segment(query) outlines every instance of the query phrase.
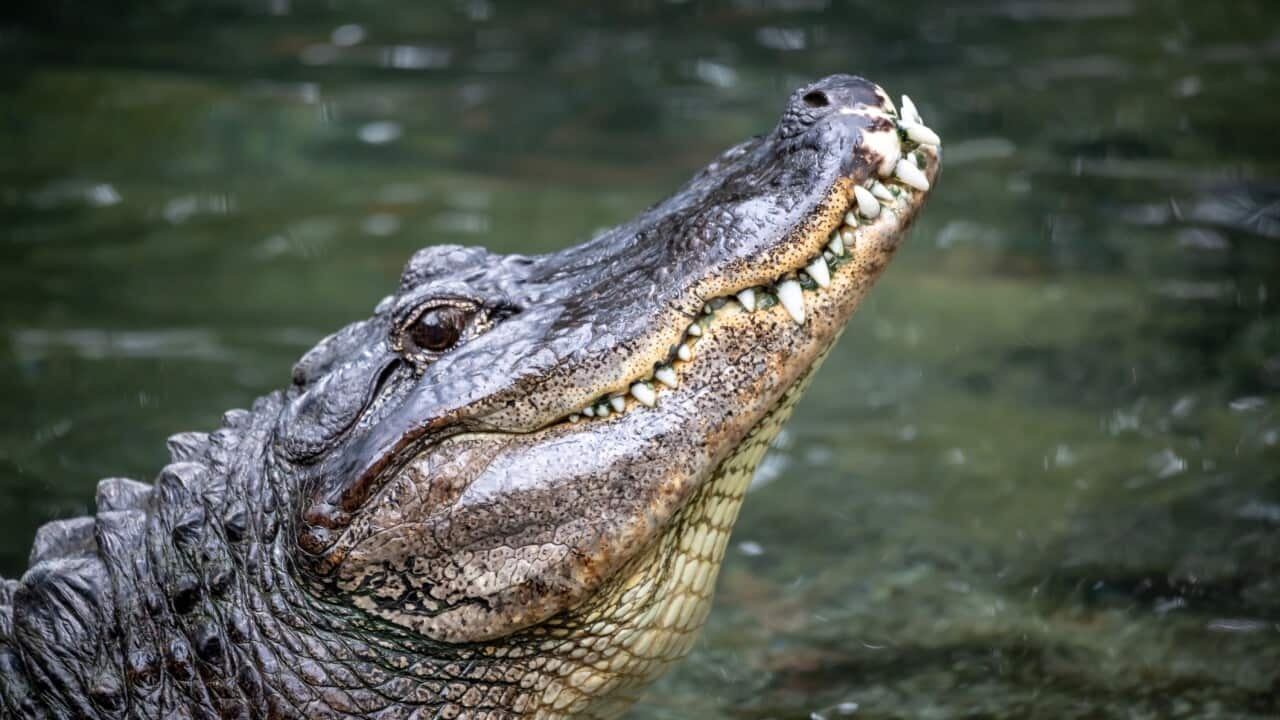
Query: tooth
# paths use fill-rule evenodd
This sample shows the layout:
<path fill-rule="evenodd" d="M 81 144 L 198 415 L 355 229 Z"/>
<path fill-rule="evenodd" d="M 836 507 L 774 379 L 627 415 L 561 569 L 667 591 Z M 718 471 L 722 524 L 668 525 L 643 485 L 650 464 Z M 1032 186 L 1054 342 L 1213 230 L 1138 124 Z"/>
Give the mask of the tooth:
<path fill-rule="evenodd" d="M 785 280 L 777 285 L 777 293 L 779 300 L 790 317 L 798 324 L 802 324 L 804 320 L 804 309 L 801 285 L 794 280 Z"/>
<path fill-rule="evenodd" d="M 639 382 L 634 384 L 630 388 L 630 394 L 638 401 L 648 407 L 655 407 L 657 400 L 655 389 L 644 383 Z M 623 398 L 617 398 L 620 402 Z"/>
<path fill-rule="evenodd" d="M 922 124 L 904 121 L 900 124 L 909 139 L 919 144 L 937 146 L 941 144 L 941 139 L 933 130 Z"/>
<path fill-rule="evenodd" d="M 581 415 L 575 413 L 570 415 L 568 419 L 570 423 L 576 423 L 580 421 Z"/>
<path fill-rule="evenodd" d="M 852 209 L 845 213 L 843 220 L 845 225 L 856 227 L 860 224 L 859 223 L 856 215 Z M 856 194 L 856 188 L 855 190 L 855 196 Z"/>
<path fill-rule="evenodd" d="M 610 412 L 608 404 L 603 403 L 597 407 L 597 416 L 601 418 L 605 418 L 609 416 Z"/>
<path fill-rule="evenodd" d="M 829 250 L 824 250 L 822 254 L 823 259 L 829 263 L 835 263 L 835 255 Z"/>
<path fill-rule="evenodd" d="M 622 396 L 616 396 L 609 399 L 609 404 L 615 412 L 622 413 L 625 409 L 625 398 Z"/>
<path fill-rule="evenodd" d="M 681 344 L 677 349 L 677 357 L 681 360 L 687 362 L 691 360 L 692 354 L 690 347 L 686 344 Z"/>
<path fill-rule="evenodd" d="M 928 180 L 924 173 L 915 164 L 910 158 L 904 158 L 898 161 L 895 171 L 895 177 L 905 184 L 920 191 L 928 191 L 930 187 Z"/>
<path fill-rule="evenodd" d="M 877 199 L 870 191 L 861 186 L 854 186 L 854 194 L 860 213 L 869 219 L 873 219 L 878 217 L 881 208 Z"/>
<path fill-rule="evenodd" d="M 670 388 L 675 388 L 678 384 L 678 379 L 674 369 L 665 365 L 658 367 L 654 374 L 655 379 Z"/>
<path fill-rule="evenodd" d="M 884 155 L 884 160 L 879 168 L 879 172 L 882 177 L 886 177 L 891 175 L 897 163 L 902 158 L 901 146 L 895 131 L 894 133 L 892 142 L 887 149 Z"/>
<path fill-rule="evenodd" d="M 878 157 L 880 161 L 876 169 L 880 176 L 886 177 L 891 175 L 897 161 L 901 156 L 901 145 L 897 129 L 886 130 L 867 131 L 862 133 L 861 149 L 869 153 L 873 157 Z"/>
<path fill-rule="evenodd" d="M 829 269 L 824 258 L 818 257 L 805 268 L 808 273 L 821 288 L 828 288 L 830 285 L 830 278 Z"/>
<path fill-rule="evenodd" d="M 853 248 L 856 244 L 856 232 L 851 228 L 846 228 L 841 231 L 840 237 L 843 248 Z"/>
<path fill-rule="evenodd" d="M 703 332 L 701 326 L 696 322 L 692 323 L 687 330 L 687 334 L 692 337 L 698 337 L 702 336 Z"/>
<path fill-rule="evenodd" d="M 871 190 L 872 194 L 881 199 L 892 202 L 897 199 L 884 183 L 877 181 L 873 183 Z"/>
<path fill-rule="evenodd" d="M 844 255 L 844 242 L 840 233 L 834 233 L 831 238 L 828 244 L 828 247 L 833 254 L 838 257 Z"/>
<path fill-rule="evenodd" d="M 756 299 L 754 289 L 748 288 L 737 293 L 736 296 L 739 301 L 746 310 L 750 312 L 755 310 L 756 306 Z"/>
<path fill-rule="evenodd" d="M 922 123 L 921 117 L 915 104 L 906 94 L 903 94 L 901 100 L 902 110 L 901 117 L 905 120 L 916 123 Z"/>
<path fill-rule="evenodd" d="M 595 408 L 589 405 L 582 409 L 582 414 L 587 417 L 595 417 Z"/>

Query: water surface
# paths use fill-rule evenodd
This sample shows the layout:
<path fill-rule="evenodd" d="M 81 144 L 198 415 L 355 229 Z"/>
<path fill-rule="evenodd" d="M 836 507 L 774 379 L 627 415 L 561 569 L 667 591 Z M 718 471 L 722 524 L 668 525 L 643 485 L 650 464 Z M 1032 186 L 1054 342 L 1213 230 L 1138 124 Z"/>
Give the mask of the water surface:
<path fill-rule="evenodd" d="M 287 383 L 290 364 L 322 335 L 371 311 L 412 251 L 429 243 L 485 244 L 496 251 L 538 253 L 577 242 L 658 200 L 725 146 L 770 127 L 790 89 L 830 72 L 855 71 L 912 97 L 945 140 L 943 179 L 911 240 L 858 315 L 755 480 L 720 581 L 718 602 L 695 653 L 632 713 L 631 718 L 1259 718 L 1280 715 L 1280 133 L 1280 6 L 1259 0 L 1220 5 L 1156 0 L 843 3 L 809 0 L 618 3 L 609 11 L 587 2 L 138 2 L 79 7 L 62 2 L 7 6 L 0 41 L 0 574 L 21 573 L 32 533 L 43 520 L 90 513 L 95 480 L 108 474 L 148 479 L 164 461 L 167 434 L 216 426 L 221 412 Z"/>

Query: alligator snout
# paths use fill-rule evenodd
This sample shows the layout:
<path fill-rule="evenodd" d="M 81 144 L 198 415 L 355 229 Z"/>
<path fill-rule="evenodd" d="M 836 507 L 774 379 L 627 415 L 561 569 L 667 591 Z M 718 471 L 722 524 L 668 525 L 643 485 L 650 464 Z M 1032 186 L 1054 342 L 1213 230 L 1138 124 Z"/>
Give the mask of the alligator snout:
<path fill-rule="evenodd" d="M 884 91 L 875 84 L 858 76 L 841 74 L 829 76 L 795 91 L 789 99 L 778 127 L 778 137 L 785 138 L 801 134 L 826 120 L 854 114 L 882 116 L 888 120 L 894 111 L 892 102 Z"/>
<path fill-rule="evenodd" d="M 840 74 L 826 77 L 806 87 L 800 89 L 796 94 L 803 105 L 812 109 L 817 114 L 824 112 L 839 112 L 844 109 L 858 108 L 862 106 L 888 108 L 890 104 L 887 95 L 875 84 L 863 78 L 854 75 Z"/>

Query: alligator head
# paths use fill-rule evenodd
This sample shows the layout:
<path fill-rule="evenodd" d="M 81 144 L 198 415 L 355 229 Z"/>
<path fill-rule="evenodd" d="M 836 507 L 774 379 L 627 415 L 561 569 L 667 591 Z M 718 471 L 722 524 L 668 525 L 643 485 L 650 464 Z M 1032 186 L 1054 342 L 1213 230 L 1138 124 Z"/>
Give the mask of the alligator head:
<path fill-rule="evenodd" d="M 421 682 L 403 701 L 471 715 L 614 716 L 645 684 L 686 653 L 709 608 L 716 574 L 749 477 L 811 376 L 893 254 L 920 210 L 938 171 L 938 140 L 904 97 L 901 115 L 881 88 L 860 78 L 838 74 L 801 89 L 790 98 L 775 130 L 727 150 L 674 195 L 629 222 L 575 247 L 542 256 L 496 255 L 479 248 L 431 246 L 412 257 L 395 292 L 371 316 L 323 340 L 295 366 L 292 388 L 254 409 L 262 441 L 246 473 L 265 475 L 264 492 L 240 491 L 249 500 L 280 508 L 280 523 L 256 532 L 272 544 L 259 561 L 278 567 L 258 606 L 306 616 L 318 633 Z M 167 528 L 177 534 L 183 515 L 169 510 Z M 441 678 L 460 682 L 452 696 Z M 246 534 L 226 524 L 221 535 Z"/>
<path fill-rule="evenodd" d="M 321 586 L 370 613 L 444 643 L 495 641 L 546 622 L 607 626 L 618 649 L 615 678 L 645 676 L 684 650 L 706 613 L 714 576 L 747 479 L 802 388 L 892 254 L 923 202 L 937 168 L 936 140 L 918 124 L 902 123 L 887 95 L 865 79 L 837 75 L 795 92 L 774 132 L 729 149 L 672 197 L 627 223 L 576 247 L 543 256 L 498 256 L 477 248 L 431 247 L 413 257 L 396 292 L 371 317 L 323 343 L 298 365 L 288 410 L 279 423 L 279 454 L 306 479 L 298 503 L 303 564 Z"/>

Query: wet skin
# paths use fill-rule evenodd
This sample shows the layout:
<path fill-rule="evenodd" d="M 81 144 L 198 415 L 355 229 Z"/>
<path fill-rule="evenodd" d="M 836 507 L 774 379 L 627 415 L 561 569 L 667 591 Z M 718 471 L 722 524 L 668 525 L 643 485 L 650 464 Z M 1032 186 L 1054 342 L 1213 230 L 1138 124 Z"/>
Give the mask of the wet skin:
<path fill-rule="evenodd" d="M 544 256 L 495 255 L 480 248 L 430 246 L 411 258 L 395 293 L 379 303 L 372 316 L 321 341 L 296 364 L 291 386 L 226 416 L 222 429 L 170 438 L 172 461 L 151 485 L 113 478 L 99 484 L 98 515 L 47 524 L 37 536 L 29 572 L 0 590 L 0 696 L 6 713 L 21 717 L 615 717 L 656 677 L 685 654 L 707 614 L 723 550 L 751 473 L 845 323 L 883 270 L 922 206 L 938 171 L 938 141 L 905 102 L 900 113 L 878 86 L 840 74 L 794 92 L 775 130 L 724 152 L 671 197 L 591 241 Z"/>

